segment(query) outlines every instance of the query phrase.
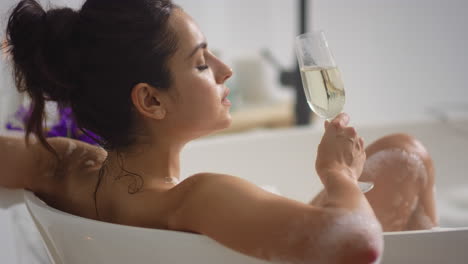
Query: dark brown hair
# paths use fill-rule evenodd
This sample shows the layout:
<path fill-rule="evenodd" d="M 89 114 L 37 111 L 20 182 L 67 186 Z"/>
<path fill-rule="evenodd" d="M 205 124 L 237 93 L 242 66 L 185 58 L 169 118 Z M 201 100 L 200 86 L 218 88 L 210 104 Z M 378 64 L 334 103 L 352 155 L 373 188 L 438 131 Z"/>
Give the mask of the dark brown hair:
<path fill-rule="evenodd" d="M 36 0 L 22 0 L 13 10 L 9 18 L 7 28 L 7 48 L 12 57 L 16 86 L 20 92 L 27 92 L 32 100 L 32 113 L 26 128 L 26 135 L 35 134 L 38 138 L 49 150 L 54 151 L 44 138 L 43 131 L 45 102 L 49 100 L 58 102 L 60 106 L 70 106 L 79 127 L 86 131 L 91 131 L 101 138 L 101 145 L 109 150 L 118 150 L 129 146 L 135 141 L 132 132 L 135 127 L 135 117 L 130 96 L 132 88 L 139 83 L 147 83 L 160 89 L 167 89 L 171 82 L 171 75 L 167 65 L 168 58 L 176 52 L 177 38 L 167 22 L 176 6 L 169 0 L 87 0 L 79 12 L 68 8 L 58 8 L 45 11 Z"/>

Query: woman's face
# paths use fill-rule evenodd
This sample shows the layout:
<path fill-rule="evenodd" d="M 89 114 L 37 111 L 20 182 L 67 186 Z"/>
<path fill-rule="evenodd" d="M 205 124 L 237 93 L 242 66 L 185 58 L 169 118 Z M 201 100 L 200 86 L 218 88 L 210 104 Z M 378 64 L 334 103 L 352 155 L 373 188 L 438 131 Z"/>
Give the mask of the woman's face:
<path fill-rule="evenodd" d="M 167 112 L 167 117 L 172 129 L 186 133 L 191 137 L 198 137 L 229 126 L 231 122 L 231 117 L 229 111 L 231 104 L 226 98 L 228 91 L 225 85 L 226 80 L 232 76 L 232 70 L 211 53 L 208 49 L 205 37 L 193 20 L 182 9 L 176 9 L 170 19 L 170 25 L 177 35 L 179 44 L 177 50 L 168 63 L 172 76 L 172 84 L 168 91 L 170 102 Z"/>

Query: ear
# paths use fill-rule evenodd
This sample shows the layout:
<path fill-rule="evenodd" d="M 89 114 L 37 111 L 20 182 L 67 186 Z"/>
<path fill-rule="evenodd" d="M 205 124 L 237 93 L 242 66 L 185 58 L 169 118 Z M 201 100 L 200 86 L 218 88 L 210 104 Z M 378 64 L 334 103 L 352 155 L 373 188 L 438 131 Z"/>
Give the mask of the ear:
<path fill-rule="evenodd" d="M 132 103 L 137 111 L 144 116 L 153 119 L 160 120 L 165 118 L 166 112 L 164 96 L 160 91 L 146 83 L 139 83 L 133 87 L 131 94 Z"/>

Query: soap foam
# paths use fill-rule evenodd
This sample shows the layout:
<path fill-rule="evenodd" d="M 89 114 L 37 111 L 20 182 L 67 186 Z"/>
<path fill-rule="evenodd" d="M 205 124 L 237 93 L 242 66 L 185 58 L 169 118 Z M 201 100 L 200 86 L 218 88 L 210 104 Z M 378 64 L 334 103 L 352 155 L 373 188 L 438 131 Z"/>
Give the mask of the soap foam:
<path fill-rule="evenodd" d="M 66 152 L 66 156 L 69 156 L 70 155 L 76 150 L 77 146 L 74 142 L 69 142 L 68 147 Z"/>
<path fill-rule="evenodd" d="M 95 166 L 95 162 L 93 160 L 89 160 L 85 162 L 85 165 L 89 167 Z"/>
<path fill-rule="evenodd" d="M 413 200 L 412 205 L 411 203 L 410 211 L 413 212 L 414 212 L 418 205 L 419 197 L 416 196 Z"/>
<path fill-rule="evenodd" d="M 174 177 L 165 177 L 164 179 L 165 183 L 169 183 L 177 185 L 180 182 L 179 179 L 178 179 Z"/>
<path fill-rule="evenodd" d="M 336 262 L 336 254 L 337 246 L 346 245 L 351 243 L 355 246 L 366 248 L 370 246 L 381 249 L 383 248 L 383 242 L 377 234 L 383 231 L 379 222 L 364 211 L 358 212 L 343 212 L 332 221 L 318 218 L 314 221 L 329 221 L 319 233 L 309 234 L 304 229 L 308 222 L 313 221 L 310 217 L 304 216 L 291 222 L 290 229 L 291 230 L 286 238 L 287 243 L 293 247 L 296 243 L 307 240 L 307 249 L 301 259 L 291 259 L 285 260 L 285 256 L 273 256 L 269 259 L 272 263 L 285 264 L 299 264 L 314 263 L 323 264 Z M 352 241 L 356 233 L 363 235 L 369 239 L 365 241 L 359 241 L 360 245 L 356 245 L 357 241 Z"/>
<path fill-rule="evenodd" d="M 321 256 L 322 263 L 331 263 L 335 253 L 335 245 L 343 243 L 348 243 L 352 242 L 354 246 L 362 247 L 364 248 L 369 246 L 381 249 L 383 246 L 381 239 L 375 239 L 376 235 L 375 234 L 382 232 L 382 228 L 379 222 L 375 219 L 363 212 L 349 212 L 336 219 L 334 224 L 330 225 L 328 229 L 321 236 L 319 240 L 322 249 Z M 359 241 L 359 245 L 357 241 L 351 241 L 356 233 L 361 234 L 369 238 L 369 240 L 363 241 Z"/>
<path fill-rule="evenodd" d="M 419 227 L 423 229 L 430 229 L 434 227 L 435 225 L 435 224 L 427 214 L 425 211 L 424 207 L 420 204 L 417 208 L 415 212 L 416 222 L 417 222 Z"/>
<path fill-rule="evenodd" d="M 97 150 L 98 155 L 97 156 L 97 162 L 102 163 L 106 160 L 107 156 L 107 154 L 106 150 L 101 147 L 98 147 Z"/>
<path fill-rule="evenodd" d="M 399 175 L 395 175 L 395 179 L 399 184 L 409 177 L 416 181 L 422 179 L 424 187 L 427 183 L 427 171 L 423 161 L 419 155 L 415 153 L 410 153 L 401 149 L 395 148 L 382 150 L 370 156 L 366 161 L 363 170 L 367 176 L 371 178 L 371 180 L 380 175 L 385 173 L 390 168 L 394 168 L 397 166 L 405 168 L 405 173 L 400 173 Z"/>

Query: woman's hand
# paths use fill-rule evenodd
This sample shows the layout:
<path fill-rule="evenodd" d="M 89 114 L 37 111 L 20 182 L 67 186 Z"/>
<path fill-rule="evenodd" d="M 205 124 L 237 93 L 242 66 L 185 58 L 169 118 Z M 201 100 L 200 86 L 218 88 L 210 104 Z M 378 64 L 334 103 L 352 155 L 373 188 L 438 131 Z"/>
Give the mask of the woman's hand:
<path fill-rule="evenodd" d="M 316 170 L 324 185 L 327 186 L 327 178 L 333 175 L 344 175 L 349 177 L 356 182 L 361 175 L 366 157 L 364 146 L 364 142 L 362 138 L 358 136 L 354 128 L 347 126 L 349 122 L 349 115 L 342 113 L 331 122 L 325 121 L 325 131 L 318 148 L 316 164 Z"/>

